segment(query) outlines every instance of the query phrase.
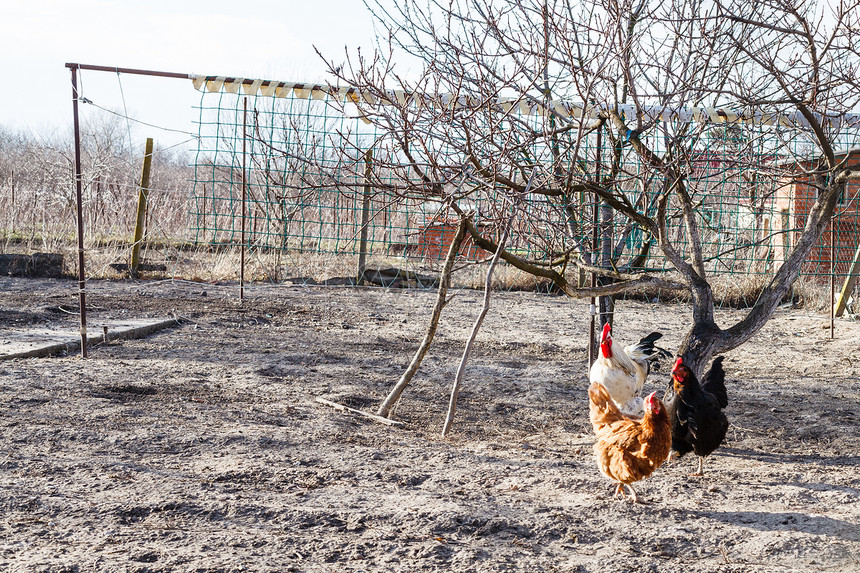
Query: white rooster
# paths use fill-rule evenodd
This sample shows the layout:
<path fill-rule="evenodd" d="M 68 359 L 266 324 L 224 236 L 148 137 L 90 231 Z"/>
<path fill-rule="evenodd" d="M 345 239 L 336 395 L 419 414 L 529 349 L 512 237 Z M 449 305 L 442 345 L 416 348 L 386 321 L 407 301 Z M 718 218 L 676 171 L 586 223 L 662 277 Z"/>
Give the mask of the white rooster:
<path fill-rule="evenodd" d="M 654 345 L 655 341 L 662 337 L 661 333 L 653 332 L 640 340 L 637 344 L 630 345 L 623 349 L 614 344 L 611 335 L 611 326 L 607 322 L 603 329 L 598 356 L 590 370 L 590 382 L 597 382 L 603 385 L 619 408 L 626 413 L 637 414 L 642 408 L 642 401 L 639 396 L 650 369 L 651 362 L 660 356 L 672 357 L 669 352 Z"/>

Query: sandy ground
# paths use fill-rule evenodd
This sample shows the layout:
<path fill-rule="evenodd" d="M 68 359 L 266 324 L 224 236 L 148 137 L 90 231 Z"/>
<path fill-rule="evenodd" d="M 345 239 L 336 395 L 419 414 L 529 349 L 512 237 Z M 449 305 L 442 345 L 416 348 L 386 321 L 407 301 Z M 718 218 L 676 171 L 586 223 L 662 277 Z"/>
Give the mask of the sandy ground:
<path fill-rule="evenodd" d="M 100 320 L 178 315 L 182 325 L 139 340 L 116 341 L 92 347 L 87 361 L 77 355 L 0 361 L 0 571 L 561 571 L 760 572 L 860 571 L 860 323 L 839 320 L 836 340 L 829 340 L 828 319 L 784 309 L 750 342 L 727 356 L 730 430 L 725 445 L 705 462 L 705 478 L 692 477 L 694 457 L 663 467 L 637 487 L 642 504 L 614 501 L 610 482 L 596 471 L 587 416 L 586 305 L 559 297 L 521 293 L 496 294 L 467 371 L 451 438 L 439 438 L 451 382 L 482 293 L 459 291 L 446 309 L 435 344 L 396 412 L 404 427 L 390 427 L 317 403 L 317 396 L 373 412 L 402 372 L 420 341 L 436 293 L 428 291 L 305 287 L 249 287 L 241 305 L 236 288 L 176 282 L 90 282 L 90 324 L 97 328 Z M 7 331 L 74 322 L 75 317 L 56 309 L 76 306 L 75 281 L 0 278 L 0 327 Z M 689 308 L 621 302 L 614 334 L 624 344 L 658 328 L 670 350 L 677 348 L 689 319 Z M 662 394 L 667 382 L 665 365 L 645 386 Z M 740 315 L 726 310 L 719 317 L 728 324 Z"/>

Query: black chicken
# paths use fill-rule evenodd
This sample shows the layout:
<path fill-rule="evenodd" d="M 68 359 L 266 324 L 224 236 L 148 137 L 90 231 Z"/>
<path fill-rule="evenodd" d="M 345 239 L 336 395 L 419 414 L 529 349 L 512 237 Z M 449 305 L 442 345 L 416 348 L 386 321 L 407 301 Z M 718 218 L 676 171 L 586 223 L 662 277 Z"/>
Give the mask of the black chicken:
<path fill-rule="evenodd" d="M 671 372 L 675 392 L 675 396 L 667 403 L 667 411 L 670 417 L 672 433 L 672 449 L 679 458 L 692 450 L 698 457 L 698 469 L 694 476 L 703 476 L 703 458 L 716 450 L 725 438 L 729 424 L 726 416 L 722 410 L 728 403 L 725 381 L 725 372 L 722 365 L 723 357 L 717 357 L 713 362 L 710 369 L 704 376 L 701 385 L 691 370 L 682 363 L 682 358 L 678 358 Z"/>

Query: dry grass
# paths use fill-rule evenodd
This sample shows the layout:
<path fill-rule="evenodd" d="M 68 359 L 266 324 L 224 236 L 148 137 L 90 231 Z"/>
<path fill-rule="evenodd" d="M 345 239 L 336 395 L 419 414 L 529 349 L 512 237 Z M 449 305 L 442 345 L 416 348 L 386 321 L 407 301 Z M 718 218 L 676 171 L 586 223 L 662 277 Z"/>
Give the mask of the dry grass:
<path fill-rule="evenodd" d="M 248 249 L 245 253 L 245 282 L 279 283 L 287 282 L 320 283 L 331 280 L 345 282 L 357 276 L 359 256 L 324 253 Z M 140 274 L 141 278 L 156 279 L 170 278 L 204 282 L 238 282 L 241 268 L 239 248 L 234 246 L 184 245 L 161 244 L 156 248 L 142 249 L 142 262 L 148 265 Z M 756 302 L 770 281 L 771 276 L 759 274 L 735 274 L 712 277 L 711 281 L 717 307 L 748 308 Z M 115 240 L 88 247 L 85 252 L 86 276 L 93 279 L 120 279 L 129 275 L 122 265 L 129 265 L 132 247 L 122 240 Z M 801 276 L 783 302 L 814 312 L 826 312 L 830 304 L 830 286 L 828 277 Z M 8 238 L 0 244 L 0 253 L 54 252 L 64 254 L 65 272 L 68 276 L 77 276 L 77 247 L 72 241 L 56 239 L 50 241 L 38 240 L 28 241 Z M 503 263 L 496 268 L 494 279 L 495 289 L 554 292 L 553 284 Z M 427 275 L 437 275 L 442 261 L 430 261 L 404 253 L 398 256 L 374 254 L 366 261 L 367 268 L 395 268 Z M 488 262 L 463 262 L 456 268 L 452 281 L 458 287 L 480 289 L 484 287 Z M 639 289 L 620 297 L 629 300 L 646 300 L 650 302 L 690 303 L 689 292 L 652 289 Z M 568 280 L 575 284 L 581 278 L 573 271 L 567 274 Z M 841 287 L 841 277 L 836 284 L 836 291 Z"/>
<path fill-rule="evenodd" d="M 771 280 L 770 275 L 735 275 L 715 278 L 712 283 L 718 306 L 736 308 L 747 308 L 753 305 L 758 299 Z M 784 304 L 790 304 L 797 308 L 803 308 L 812 312 L 828 312 L 832 304 L 829 277 L 802 275 L 796 282 L 783 299 Z M 836 286 L 837 292 L 843 279 L 837 278 Z"/>

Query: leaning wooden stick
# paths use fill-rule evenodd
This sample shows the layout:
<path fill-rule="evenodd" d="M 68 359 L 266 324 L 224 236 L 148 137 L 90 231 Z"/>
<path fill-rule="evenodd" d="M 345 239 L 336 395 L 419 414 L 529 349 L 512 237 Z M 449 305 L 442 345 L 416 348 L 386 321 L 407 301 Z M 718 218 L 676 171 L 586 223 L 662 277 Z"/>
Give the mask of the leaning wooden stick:
<path fill-rule="evenodd" d="M 492 283 L 492 278 L 494 271 L 506 242 L 510 225 L 509 221 L 503 236 L 493 257 L 487 273 L 483 306 L 481 312 L 477 318 L 465 347 L 455 378 L 449 403 L 448 411 L 442 431 L 442 438 L 447 437 L 454 418 L 459 391 L 465 369 L 471 350 L 474 341 L 485 317 L 489 309 Z"/>
<path fill-rule="evenodd" d="M 394 406 L 418 369 L 433 340 L 443 308 L 447 302 L 447 292 L 450 282 L 450 278 L 454 263 L 466 234 L 466 218 L 461 220 L 454 238 L 452 242 L 442 271 L 437 298 L 426 334 L 420 346 L 403 375 L 378 409 L 377 416 L 392 417 Z"/>
<path fill-rule="evenodd" d="M 477 318 L 465 347 L 455 378 L 449 402 L 449 406 L 442 432 L 442 438 L 447 437 L 454 418 L 459 391 L 465 369 L 475 338 L 489 309 L 493 273 L 506 243 L 512 223 L 516 213 L 516 206 L 508 220 L 487 272 L 484 299 L 482 310 Z M 525 194 L 530 189 L 537 170 L 535 167 L 526 186 Z"/>

